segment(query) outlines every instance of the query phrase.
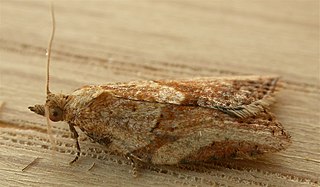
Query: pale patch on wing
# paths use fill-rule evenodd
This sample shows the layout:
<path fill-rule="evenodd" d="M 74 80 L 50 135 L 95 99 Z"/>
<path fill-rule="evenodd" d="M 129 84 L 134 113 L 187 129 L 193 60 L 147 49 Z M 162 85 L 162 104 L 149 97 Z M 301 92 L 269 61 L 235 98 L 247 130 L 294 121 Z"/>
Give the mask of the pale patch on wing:
<path fill-rule="evenodd" d="M 162 103 L 181 104 L 185 99 L 185 94 L 170 86 L 160 85 L 157 82 L 153 81 L 131 81 L 133 82 L 123 83 L 111 84 L 100 86 L 100 88 L 108 90 L 109 89 L 114 95 L 116 97 L 127 99 L 140 101 L 157 102 Z"/>
<path fill-rule="evenodd" d="M 158 102 L 163 103 L 167 102 L 171 103 L 180 104 L 185 98 L 184 94 L 178 91 L 174 88 L 166 86 L 161 86 L 159 90 L 158 96 L 156 100 Z"/>

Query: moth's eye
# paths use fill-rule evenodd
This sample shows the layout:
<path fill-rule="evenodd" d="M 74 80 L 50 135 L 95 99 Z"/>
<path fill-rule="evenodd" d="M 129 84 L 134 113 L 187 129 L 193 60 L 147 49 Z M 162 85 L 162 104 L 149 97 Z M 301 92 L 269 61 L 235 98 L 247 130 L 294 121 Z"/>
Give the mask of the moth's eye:
<path fill-rule="evenodd" d="M 55 122 L 60 121 L 64 120 L 63 119 L 63 112 L 61 108 L 57 107 L 53 108 L 51 108 L 50 111 L 49 116 L 50 120 Z"/>

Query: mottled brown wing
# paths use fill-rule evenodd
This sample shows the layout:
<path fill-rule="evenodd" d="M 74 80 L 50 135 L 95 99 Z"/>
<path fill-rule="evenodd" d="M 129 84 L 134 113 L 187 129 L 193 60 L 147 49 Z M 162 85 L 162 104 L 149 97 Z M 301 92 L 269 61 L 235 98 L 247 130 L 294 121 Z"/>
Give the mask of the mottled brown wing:
<path fill-rule="evenodd" d="M 134 81 L 125 83 L 109 84 L 100 87 L 106 90 L 110 90 L 116 97 L 133 100 L 173 104 L 180 105 L 205 107 L 218 109 L 223 112 L 243 118 L 256 115 L 269 106 L 273 101 L 273 94 L 279 77 L 247 76 L 240 76 L 238 77 L 202 78 L 186 80 L 168 80 L 146 81 Z"/>
<path fill-rule="evenodd" d="M 290 140 L 288 136 L 281 125 L 267 109 L 254 116 L 243 119 L 224 113 L 219 110 L 214 110 L 209 107 L 199 107 L 199 105 L 181 105 L 144 100 L 142 101 L 115 96 L 113 89 L 100 89 L 97 87 L 86 87 L 77 92 L 79 94 L 80 91 L 88 93 L 90 100 L 81 111 L 77 112 L 76 125 L 89 136 L 101 144 L 107 144 L 124 154 L 130 153 L 140 158 L 145 162 L 150 162 L 154 164 L 176 164 L 183 161 L 189 162 L 223 158 L 248 156 L 260 153 L 278 151 L 285 148 Z"/>

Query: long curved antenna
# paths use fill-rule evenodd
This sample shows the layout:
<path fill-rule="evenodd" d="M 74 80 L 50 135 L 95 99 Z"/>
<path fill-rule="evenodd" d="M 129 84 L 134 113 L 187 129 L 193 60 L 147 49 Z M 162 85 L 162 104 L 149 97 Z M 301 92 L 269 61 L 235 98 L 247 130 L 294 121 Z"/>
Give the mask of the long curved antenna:
<path fill-rule="evenodd" d="M 51 93 L 49 89 L 49 70 L 50 66 L 51 52 L 52 45 L 55 33 L 55 22 L 54 7 L 52 3 L 51 4 L 51 9 L 52 25 L 52 30 L 50 39 L 47 50 L 47 70 L 46 87 L 46 91 L 47 95 Z"/>
<path fill-rule="evenodd" d="M 47 98 L 48 100 L 48 95 L 51 93 L 49 89 L 49 69 L 50 65 L 51 49 L 54 37 L 55 31 L 55 24 L 54 7 L 52 2 L 51 4 L 51 8 L 52 26 L 52 31 L 50 39 L 47 50 L 47 75 L 46 86 Z M 46 101 L 45 108 L 45 114 L 47 125 L 47 132 L 49 136 L 49 140 L 51 144 L 53 153 L 54 156 L 54 150 L 56 150 L 55 141 L 52 132 L 52 126 L 50 122 L 49 113 L 50 113 L 50 109 Z"/>

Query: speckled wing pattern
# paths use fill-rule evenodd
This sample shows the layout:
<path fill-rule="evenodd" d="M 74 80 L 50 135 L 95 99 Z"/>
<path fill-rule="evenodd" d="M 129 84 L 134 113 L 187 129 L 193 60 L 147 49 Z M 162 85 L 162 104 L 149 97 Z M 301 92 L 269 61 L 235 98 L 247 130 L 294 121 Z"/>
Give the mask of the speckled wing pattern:
<path fill-rule="evenodd" d="M 258 114 L 270 105 L 273 101 L 273 94 L 279 77 L 242 76 L 237 77 L 202 78 L 187 80 L 169 80 L 147 81 L 136 81 L 124 83 L 112 84 L 102 86 L 103 89 L 110 90 L 116 97 L 133 100 L 141 101 L 165 103 L 181 105 L 205 107 L 218 109 L 226 113 L 234 115 L 243 118 Z"/>
<path fill-rule="evenodd" d="M 273 114 L 269 112 L 268 107 L 272 100 L 278 78 L 274 77 L 250 77 L 212 78 L 206 78 L 187 80 L 136 81 L 124 83 L 107 84 L 102 86 L 86 86 L 75 92 L 75 94 L 84 93 L 89 96 L 89 103 L 77 113 L 77 117 L 73 123 L 78 126 L 89 136 L 101 144 L 107 144 L 123 154 L 130 153 L 140 158 L 145 162 L 156 164 L 174 164 L 185 162 L 207 161 L 213 159 L 236 157 L 246 157 L 267 152 L 274 152 L 286 148 L 290 141 L 289 136 Z"/>

